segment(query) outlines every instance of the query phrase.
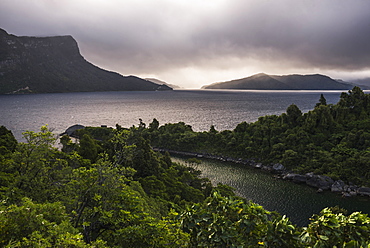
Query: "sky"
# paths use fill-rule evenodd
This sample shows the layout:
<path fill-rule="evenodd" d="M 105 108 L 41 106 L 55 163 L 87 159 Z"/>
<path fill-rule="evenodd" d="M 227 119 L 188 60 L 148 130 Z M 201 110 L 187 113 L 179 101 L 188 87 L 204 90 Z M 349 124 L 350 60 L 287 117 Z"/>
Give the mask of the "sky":
<path fill-rule="evenodd" d="M 155 78 L 185 88 L 199 88 L 203 85 L 247 77 L 261 72 L 275 75 L 298 74 L 324 74 L 336 79 L 350 80 L 360 78 L 370 78 L 370 1 L 365 0 L 134 0 L 0 0 L 0 28 L 5 29 L 8 33 L 21 36 L 39 36 L 72 35 L 79 44 L 80 51 L 84 58 L 99 67 L 125 75 L 134 75 L 144 78 Z"/>

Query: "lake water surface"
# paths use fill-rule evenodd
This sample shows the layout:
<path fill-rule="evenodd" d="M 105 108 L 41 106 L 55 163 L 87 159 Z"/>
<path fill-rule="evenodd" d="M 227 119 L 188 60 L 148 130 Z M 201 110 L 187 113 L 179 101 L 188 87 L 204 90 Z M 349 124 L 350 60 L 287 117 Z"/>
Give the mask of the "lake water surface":
<path fill-rule="evenodd" d="M 188 158 L 184 157 L 173 157 L 173 161 L 190 166 L 194 167 L 202 172 L 202 176 L 210 179 L 213 185 L 220 183 L 231 186 L 236 189 L 236 194 L 261 205 L 266 209 L 270 211 L 276 211 L 289 217 L 292 222 L 301 226 L 307 226 L 309 219 L 314 214 L 318 214 L 324 207 L 330 207 L 339 206 L 346 209 L 350 213 L 356 211 L 360 211 L 370 214 L 370 201 L 369 197 L 344 198 L 341 195 L 328 192 L 317 193 L 317 189 L 306 186 L 308 185 L 297 184 L 280 179 L 274 178 L 272 174 L 261 170 L 229 162 L 224 162 L 208 159 L 201 159 L 201 164 L 194 165 L 186 162 Z"/>
<path fill-rule="evenodd" d="M 0 95 L 0 125 L 4 125 L 14 133 L 18 140 L 22 140 L 22 132 L 27 130 L 38 131 L 41 126 L 46 124 L 58 134 L 63 132 L 71 125 L 78 124 L 89 126 L 109 125 L 113 127 L 117 124 L 126 127 L 138 125 L 140 117 L 148 125 L 154 117 L 162 124 L 182 121 L 192 126 L 194 131 L 201 131 L 208 130 L 212 124 L 217 130 L 234 129 L 238 123 L 245 121 L 254 122 L 261 116 L 275 114 L 279 115 L 285 111 L 289 105 L 294 103 L 304 112 L 311 110 L 319 100 L 321 92 L 325 96 L 328 104 L 338 102 L 341 92 L 337 91 L 262 91 L 188 90 L 174 90 L 176 91 L 142 92 L 116 92 L 70 93 L 26 95 Z M 203 171 L 203 175 L 210 178 L 214 184 L 221 182 L 236 188 L 239 195 L 252 200 L 270 210 L 277 211 L 288 216 L 296 223 L 303 225 L 307 223 L 309 217 L 314 213 L 318 213 L 323 207 L 339 205 L 352 211 L 360 210 L 370 214 L 370 203 L 368 198 L 343 199 L 333 194 L 317 194 L 314 189 L 304 186 L 278 180 L 260 171 L 231 164 L 212 161 L 204 161 L 199 168 Z"/>
<path fill-rule="evenodd" d="M 212 124 L 217 130 L 234 129 L 238 123 L 243 121 L 252 122 L 264 115 L 280 114 L 284 112 L 289 105 L 294 103 L 304 112 L 311 110 L 318 101 L 322 92 L 326 98 L 328 103 L 337 103 L 341 92 L 337 91 L 247 91 L 193 90 L 176 90 L 174 91 L 140 92 L 110 92 L 76 93 L 45 94 L 29 95 L 0 95 L 0 125 L 4 125 L 14 133 L 17 138 L 21 138 L 21 133 L 27 130 L 38 131 L 41 126 L 46 124 L 57 133 L 61 133 L 71 125 L 78 124 L 89 126 L 109 125 L 113 127 L 117 124 L 126 127 L 139 124 L 139 117 L 146 123 L 150 123 L 154 117 L 162 124 L 169 123 L 174 123 L 182 121 L 192 126 L 194 131 L 201 131 L 208 130 Z"/>

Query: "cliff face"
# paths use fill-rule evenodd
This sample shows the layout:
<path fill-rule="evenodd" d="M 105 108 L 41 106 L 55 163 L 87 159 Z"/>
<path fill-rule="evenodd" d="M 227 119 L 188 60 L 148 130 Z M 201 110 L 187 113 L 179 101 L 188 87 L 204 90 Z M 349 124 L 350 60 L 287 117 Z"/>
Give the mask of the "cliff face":
<path fill-rule="evenodd" d="M 353 85 L 337 81 L 327 76 L 318 74 L 312 75 L 289 75 L 281 76 L 269 75 L 262 73 L 245 78 L 240 79 L 208 85 L 203 87 L 205 89 L 242 89 L 265 90 L 337 90 L 352 89 Z"/>
<path fill-rule="evenodd" d="M 107 71 L 97 67 L 87 61 L 81 56 L 77 43 L 72 36 L 42 37 L 19 37 L 9 34 L 0 28 L 0 94 L 35 93 L 70 92 L 97 91 L 126 91 L 143 90 L 147 91 L 164 90 L 161 85 L 133 76 L 123 76 L 117 73 Z"/>

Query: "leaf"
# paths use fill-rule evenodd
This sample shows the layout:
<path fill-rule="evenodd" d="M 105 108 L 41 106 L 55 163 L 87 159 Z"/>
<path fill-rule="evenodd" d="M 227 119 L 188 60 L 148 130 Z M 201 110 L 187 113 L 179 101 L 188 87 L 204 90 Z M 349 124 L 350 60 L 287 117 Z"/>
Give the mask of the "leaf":
<path fill-rule="evenodd" d="M 90 223 L 88 222 L 83 222 L 83 224 L 81 225 L 86 226 L 90 226 Z"/>
<path fill-rule="evenodd" d="M 326 241 L 330 239 L 326 236 L 324 235 L 323 235 L 319 235 L 319 237 L 321 240 L 325 240 Z"/>

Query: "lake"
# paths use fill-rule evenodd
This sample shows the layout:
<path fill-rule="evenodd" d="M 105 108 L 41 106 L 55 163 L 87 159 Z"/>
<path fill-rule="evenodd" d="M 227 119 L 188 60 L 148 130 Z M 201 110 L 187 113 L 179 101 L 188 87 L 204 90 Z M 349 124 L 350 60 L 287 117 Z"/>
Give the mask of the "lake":
<path fill-rule="evenodd" d="M 57 134 L 64 132 L 71 125 L 78 124 L 89 126 L 96 126 L 105 125 L 113 127 L 117 124 L 126 127 L 139 124 L 139 119 L 148 124 L 155 118 L 162 124 L 182 121 L 192 126 L 194 131 L 201 131 L 208 130 L 212 124 L 218 130 L 234 129 L 238 123 L 245 121 L 254 122 L 261 116 L 275 114 L 279 115 L 284 112 L 290 104 L 295 104 L 304 112 L 311 110 L 319 100 L 320 94 L 324 94 L 328 104 L 337 103 L 342 91 L 265 91 L 215 90 L 175 90 L 173 91 L 141 92 L 105 92 L 83 93 L 40 94 L 32 95 L 0 95 L 0 124 L 11 130 L 18 140 L 22 141 L 22 132 L 27 130 L 38 131 L 42 125 L 46 124 Z M 339 205 L 352 211 L 360 210 L 370 214 L 370 203 L 368 198 L 343 199 L 332 193 L 317 194 L 314 189 L 301 185 L 274 179 L 269 175 L 260 171 L 231 164 L 212 161 L 203 161 L 200 168 L 205 176 L 210 178 L 213 183 L 221 182 L 236 188 L 239 195 L 252 200 L 270 210 L 277 211 L 288 216 L 297 224 L 305 225 L 309 216 L 320 211 L 323 207 Z"/>
<path fill-rule="evenodd" d="M 289 105 L 294 103 L 304 112 L 311 110 L 318 101 L 322 92 L 326 98 L 328 103 L 337 103 L 341 92 L 337 91 L 246 91 L 232 90 L 228 91 L 222 90 L 176 90 L 172 91 L 138 92 L 109 92 L 75 93 L 44 94 L 28 95 L 0 95 L 0 125 L 7 126 L 19 140 L 25 130 L 38 131 L 41 126 L 46 124 L 57 133 L 61 133 L 71 125 L 78 124 L 89 126 L 96 126 L 105 125 L 114 127 L 117 123 L 126 128 L 138 124 L 140 117 L 147 125 L 155 117 L 161 124 L 174 123 L 182 121 L 192 126 L 194 131 L 201 131 L 208 130 L 212 124 L 217 130 L 234 129 L 238 123 L 245 121 L 250 122 L 256 121 L 260 116 L 278 114 L 283 113 Z"/>

